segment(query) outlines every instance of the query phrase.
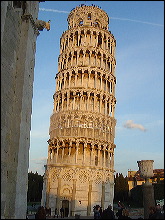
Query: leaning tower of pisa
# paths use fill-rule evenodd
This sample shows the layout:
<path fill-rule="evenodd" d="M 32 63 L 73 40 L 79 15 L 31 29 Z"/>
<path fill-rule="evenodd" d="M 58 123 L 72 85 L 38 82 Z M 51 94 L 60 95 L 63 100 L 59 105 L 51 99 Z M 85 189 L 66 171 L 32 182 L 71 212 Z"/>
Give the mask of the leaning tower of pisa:
<path fill-rule="evenodd" d="M 83 5 L 72 10 L 68 17 L 68 29 L 62 35 L 60 42 L 60 54 L 58 60 L 58 72 L 55 77 L 56 81 L 56 91 L 53 96 L 54 102 L 54 106 L 53 113 L 50 118 L 50 128 L 49 132 L 50 138 L 48 141 L 48 157 L 45 174 L 44 190 L 42 204 L 50 208 L 52 215 L 59 212 L 60 208 L 63 207 L 65 211 L 65 216 L 74 216 L 79 213 L 82 216 L 93 215 L 93 207 L 98 204 L 104 209 L 111 203 L 113 205 L 114 189 L 114 150 L 115 146 L 114 142 L 116 121 L 114 117 L 114 111 L 116 102 L 115 95 L 115 85 L 116 81 L 115 72 L 115 50 L 116 42 L 114 37 L 108 29 L 109 19 L 106 12 L 96 6 L 89 6 Z"/>

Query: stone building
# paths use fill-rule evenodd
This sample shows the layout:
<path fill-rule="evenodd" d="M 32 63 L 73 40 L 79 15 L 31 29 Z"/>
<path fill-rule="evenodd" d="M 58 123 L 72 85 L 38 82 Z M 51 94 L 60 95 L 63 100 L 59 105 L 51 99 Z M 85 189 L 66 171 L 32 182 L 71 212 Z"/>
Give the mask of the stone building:
<path fill-rule="evenodd" d="M 35 58 L 36 40 L 39 33 L 37 24 L 38 20 L 39 1 L 1 1 L 1 219 L 26 219 L 27 201 L 28 173 L 29 159 L 30 134 L 32 102 L 33 84 Z"/>
<path fill-rule="evenodd" d="M 115 86 L 116 82 L 115 71 L 116 60 L 115 59 L 115 53 L 116 41 L 114 37 L 108 29 L 109 19 L 107 13 L 96 6 L 89 6 L 83 5 L 72 10 L 68 17 L 68 29 L 62 35 L 60 42 L 60 54 L 58 60 L 58 72 L 56 75 L 56 91 L 53 96 L 54 102 L 54 106 L 53 113 L 50 118 L 50 131 L 49 129 L 50 138 L 48 141 L 48 158 L 44 178 L 44 187 L 42 201 L 42 205 L 51 208 L 51 214 L 54 215 L 56 209 L 58 213 L 62 205 L 65 211 L 65 216 L 74 216 L 78 214 L 85 216 L 93 215 L 93 207 L 98 204 L 104 209 L 111 203 L 113 205 L 114 191 L 114 150 L 115 146 L 114 142 L 116 121 L 114 117 L 114 113 L 116 101 L 115 96 Z"/>

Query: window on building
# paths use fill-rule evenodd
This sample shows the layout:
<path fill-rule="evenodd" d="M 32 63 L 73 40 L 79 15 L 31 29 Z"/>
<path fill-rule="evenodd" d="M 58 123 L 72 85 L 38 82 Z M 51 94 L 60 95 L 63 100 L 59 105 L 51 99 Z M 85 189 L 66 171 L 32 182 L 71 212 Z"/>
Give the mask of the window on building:
<path fill-rule="evenodd" d="M 95 164 L 97 167 L 98 163 L 98 156 L 95 156 Z"/>
<path fill-rule="evenodd" d="M 21 8 L 24 15 L 26 8 L 26 1 L 13 1 L 13 5 L 14 9 L 19 9 L 20 10 Z"/>
<path fill-rule="evenodd" d="M 88 20 L 91 20 L 91 13 L 88 13 Z"/>
<path fill-rule="evenodd" d="M 81 27 L 83 25 L 83 21 L 80 21 L 79 24 Z"/>

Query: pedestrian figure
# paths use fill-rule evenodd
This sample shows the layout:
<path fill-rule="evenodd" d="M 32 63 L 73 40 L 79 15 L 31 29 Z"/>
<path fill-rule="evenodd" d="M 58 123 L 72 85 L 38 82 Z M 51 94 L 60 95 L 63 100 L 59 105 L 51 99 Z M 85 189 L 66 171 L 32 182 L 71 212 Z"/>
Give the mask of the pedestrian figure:
<path fill-rule="evenodd" d="M 118 204 L 118 213 L 117 211 L 116 216 L 119 218 L 117 219 L 121 219 L 122 215 L 122 212 L 125 207 L 124 204 L 119 201 Z"/>
<path fill-rule="evenodd" d="M 35 215 L 35 219 L 46 219 L 46 212 L 43 206 L 39 206 L 38 209 L 37 213 Z"/>
<path fill-rule="evenodd" d="M 94 209 L 94 219 L 100 219 L 101 218 L 100 211 L 100 206 L 98 205 L 96 205 Z"/>
<path fill-rule="evenodd" d="M 122 212 L 122 214 L 120 218 L 117 219 L 132 219 L 129 217 L 129 213 L 127 209 L 123 209 Z"/>
<path fill-rule="evenodd" d="M 102 208 L 101 206 L 99 211 L 100 213 L 101 218 L 102 216 L 102 211 L 103 213 Z"/>
<path fill-rule="evenodd" d="M 150 219 L 164 219 L 164 215 L 165 214 L 161 213 L 161 209 L 160 205 L 156 205 L 154 208 L 153 206 L 148 209 L 150 209 L 149 218 Z"/>
<path fill-rule="evenodd" d="M 62 206 L 60 210 L 61 216 L 61 218 L 64 218 L 64 208 Z"/>
<path fill-rule="evenodd" d="M 149 215 L 149 219 L 155 219 L 154 213 L 155 215 L 156 210 L 154 206 L 150 206 L 152 207 L 149 207 L 149 212 L 150 210 Z"/>
<path fill-rule="evenodd" d="M 112 210 L 112 205 L 110 204 L 107 209 L 104 210 L 102 214 L 102 219 L 115 219 L 115 216 L 113 211 Z"/>

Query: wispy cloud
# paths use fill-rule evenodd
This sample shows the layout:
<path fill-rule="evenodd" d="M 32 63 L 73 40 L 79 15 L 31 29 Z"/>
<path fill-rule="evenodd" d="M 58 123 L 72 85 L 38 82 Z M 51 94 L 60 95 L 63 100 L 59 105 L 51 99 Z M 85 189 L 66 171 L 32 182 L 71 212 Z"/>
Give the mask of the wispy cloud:
<path fill-rule="evenodd" d="M 109 18 L 112 19 L 120 20 L 124 21 L 128 21 L 141 23 L 151 25 L 164 27 L 164 25 L 163 24 L 159 24 L 150 22 L 137 20 L 126 18 L 111 17 Z M 56 12 L 54 13 L 65 13 L 69 14 L 71 12 L 65 11 L 64 11 L 53 9 L 39 8 L 39 11 Z"/>
<path fill-rule="evenodd" d="M 125 18 L 109 17 L 111 18 L 109 19 L 114 19 L 118 20 L 127 21 L 136 22 L 145 24 L 157 26 L 160 26 L 164 27 L 164 25 L 150 22 L 143 21 L 131 19 Z"/>
<path fill-rule="evenodd" d="M 140 124 L 136 124 L 132 121 L 134 120 L 127 120 L 125 124 L 123 125 L 125 128 L 132 129 L 138 129 L 142 131 L 146 131 L 147 130 L 143 127 L 144 126 Z"/>
<path fill-rule="evenodd" d="M 39 158 L 31 159 L 32 162 L 36 164 L 45 164 L 47 160 L 47 157 L 41 157 L 43 158 Z"/>
<path fill-rule="evenodd" d="M 63 13 L 67 13 L 67 14 L 71 12 L 65 11 L 63 11 L 52 9 L 39 8 L 39 11 L 45 11 L 52 12 Z"/>

